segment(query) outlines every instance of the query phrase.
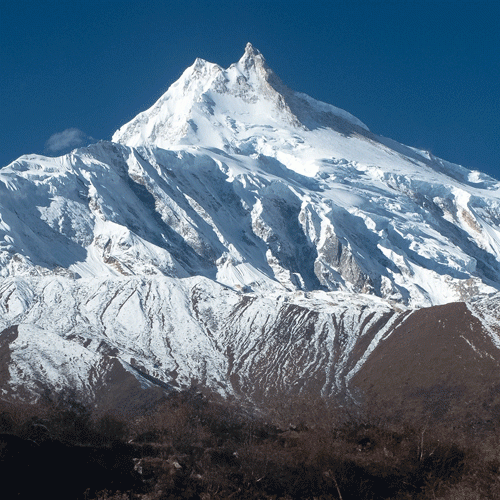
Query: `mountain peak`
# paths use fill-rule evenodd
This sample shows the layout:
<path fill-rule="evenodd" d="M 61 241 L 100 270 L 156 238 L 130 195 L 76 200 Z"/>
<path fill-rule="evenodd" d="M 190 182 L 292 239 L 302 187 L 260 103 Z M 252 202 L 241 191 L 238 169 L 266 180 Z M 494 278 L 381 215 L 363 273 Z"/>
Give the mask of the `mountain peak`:
<path fill-rule="evenodd" d="M 192 66 L 193 69 L 199 69 L 209 64 L 208 61 L 205 60 L 201 58 L 196 58 Z"/>
<path fill-rule="evenodd" d="M 245 56 L 249 57 L 262 56 L 261 52 L 257 49 L 249 42 L 246 45 L 245 49 L 244 58 Z"/>
<path fill-rule="evenodd" d="M 260 51 L 253 46 L 249 41 L 245 47 L 245 51 L 238 64 L 242 70 L 247 71 L 254 67 L 259 67 L 263 68 L 266 66 L 265 59 Z"/>
<path fill-rule="evenodd" d="M 240 149 L 241 141 L 248 141 L 247 130 L 256 126 L 286 127 L 311 129 L 327 128 L 346 134 L 368 131 L 367 127 L 358 119 L 346 112 L 289 89 L 267 64 L 263 54 L 251 44 L 247 42 L 244 53 L 238 62 L 225 69 L 218 65 L 198 58 L 153 106 L 120 128 L 113 136 L 113 141 L 134 147 L 151 144 L 168 149 L 174 145 L 193 144 L 222 149 Z M 227 125 L 233 122 L 239 126 Z"/>

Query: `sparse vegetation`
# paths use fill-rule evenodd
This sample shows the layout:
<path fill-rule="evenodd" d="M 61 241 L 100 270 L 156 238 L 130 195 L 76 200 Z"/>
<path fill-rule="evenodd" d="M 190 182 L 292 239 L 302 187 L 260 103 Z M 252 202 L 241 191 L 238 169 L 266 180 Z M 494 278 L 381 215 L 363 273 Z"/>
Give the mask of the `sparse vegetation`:
<path fill-rule="evenodd" d="M 258 418 L 243 411 L 236 404 L 191 390 L 172 395 L 156 406 L 140 415 L 99 414 L 73 399 L 50 400 L 34 405 L 1 403 L 0 412 L 0 459 L 3 498 L 36 498 L 41 495 L 56 499 L 120 499 L 153 500 L 187 498 L 207 500 L 232 498 L 245 499 L 414 499 L 495 499 L 500 491 L 499 420 L 478 431 L 466 421 L 437 421 L 429 414 L 407 420 L 401 412 L 390 412 L 372 403 L 363 407 L 342 407 L 329 401 L 304 395 L 277 399 Z"/>

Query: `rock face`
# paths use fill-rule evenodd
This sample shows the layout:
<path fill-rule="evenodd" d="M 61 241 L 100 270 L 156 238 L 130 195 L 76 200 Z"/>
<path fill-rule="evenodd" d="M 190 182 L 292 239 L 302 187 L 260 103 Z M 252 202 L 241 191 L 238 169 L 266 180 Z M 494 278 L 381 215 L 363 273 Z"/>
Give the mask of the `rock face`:
<path fill-rule="evenodd" d="M 492 178 L 378 136 L 351 114 L 287 88 L 267 65 L 261 53 L 248 44 L 241 60 L 227 69 L 198 59 L 155 104 L 116 132 L 112 142 L 101 142 L 57 158 L 24 156 L 0 170 L 0 336 L 2 391 L 35 394 L 43 387 L 73 387 L 95 399 L 103 386 L 126 387 L 124 380 L 141 387 L 183 387 L 197 381 L 224 393 L 258 400 L 278 392 L 310 388 L 323 394 L 345 394 L 392 331 L 400 333 L 417 306 L 441 313 L 432 306 L 465 301 L 478 322 L 477 335 L 496 340 L 496 292 L 500 287 L 500 184 Z M 498 360 L 497 345 L 492 339 L 488 354 Z"/>

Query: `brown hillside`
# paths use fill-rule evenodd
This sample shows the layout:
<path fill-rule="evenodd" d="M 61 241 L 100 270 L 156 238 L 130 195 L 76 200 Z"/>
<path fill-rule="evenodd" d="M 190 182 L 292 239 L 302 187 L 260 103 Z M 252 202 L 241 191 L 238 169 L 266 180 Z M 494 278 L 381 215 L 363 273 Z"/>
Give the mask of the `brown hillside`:
<path fill-rule="evenodd" d="M 361 369 L 351 380 L 351 385 L 361 389 L 369 399 L 374 398 L 411 408 L 429 410 L 437 417 L 445 416 L 451 408 L 463 415 L 471 411 L 476 414 L 479 400 L 485 411 L 490 410 L 495 413 L 500 385 L 500 352 L 483 328 L 480 321 L 471 314 L 463 302 L 416 310 L 377 346 Z"/>

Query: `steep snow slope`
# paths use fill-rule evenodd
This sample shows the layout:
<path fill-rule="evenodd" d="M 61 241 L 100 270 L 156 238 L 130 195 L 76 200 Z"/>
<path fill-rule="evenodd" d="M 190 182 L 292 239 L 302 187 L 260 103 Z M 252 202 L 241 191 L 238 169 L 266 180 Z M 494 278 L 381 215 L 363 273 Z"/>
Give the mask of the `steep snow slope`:
<path fill-rule="evenodd" d="M 287 88 L 267 65 L 262 55 L 249 44 L 239 62 L 225 69 L 198 58 L 156 103 L 117 131 L 112 142 L 101 142 L 57 158 L 24 156 L 0 170 L 0 331 L 19 325 L 17 341 L 8 342 L 11 387 L 42 379 L 49 385 L 76 385 L 89 392 L 89 377 L 102 359 L 120 359 L 120 366 L 147 382 L 135 369 L 170 384 L 186 385 L 194 378 L 226 392 L 252 395 L 308 383 L 325 393 L 341 392 L 393 326 L 406 318 L 408 308 L 443 304 L 497 291 L 500 287 L 500 184 L 491 178 L 374 134 L 359 120 L 346 112 Z M 23 354 L 23 341 L 31 336 L 33 355 Z M 489 310 L 480 297 L 477 315 Z M 44 363 L 33 353 L 47 350 Z M 69 366 L 81 375 L 63 375 Z M 28 376 L 21 380 L 15 366 Z M 484 335 L 498 334 L 492 326 Z M 71 350 L 80 353 L 74 364 Z"/>

